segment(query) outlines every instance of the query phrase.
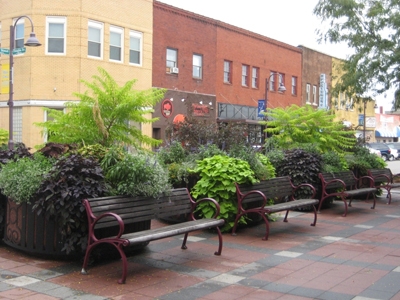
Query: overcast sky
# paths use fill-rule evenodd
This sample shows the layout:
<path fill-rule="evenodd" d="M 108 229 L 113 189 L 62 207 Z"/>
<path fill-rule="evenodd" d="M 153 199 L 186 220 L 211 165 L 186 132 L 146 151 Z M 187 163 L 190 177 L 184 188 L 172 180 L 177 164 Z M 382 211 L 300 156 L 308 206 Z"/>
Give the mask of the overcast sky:
<path fill-rule="evenodd" d="M 322 28 L 322 24 L 320 19 L 313 15 L 313 10 L 319 0 L 247 0 L 243 1 L 237 0 L 158 0 L 162 2 L 205 16 L 231 24 L 294 46 L 303 45 L 332 56 L 345 59 L 347 55 L 351 54 L 351 50 L 346 45 L 320 44 L 317 41 L 316 28 Z"/>

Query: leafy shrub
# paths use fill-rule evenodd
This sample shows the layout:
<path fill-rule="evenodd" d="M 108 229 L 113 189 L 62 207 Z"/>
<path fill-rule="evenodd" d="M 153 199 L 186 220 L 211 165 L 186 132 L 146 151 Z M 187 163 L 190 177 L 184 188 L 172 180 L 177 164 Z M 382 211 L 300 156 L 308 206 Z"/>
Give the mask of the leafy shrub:
<path fill-rule="evenodd" d="M 17 143 L 14 148 L 15 149 L 10 150 L 8 149 L 0 151 L 0 169 L 2 165 L 6 164 L 10 161 L 15 161 L 19 159 L 19 158 L 28 157 L 32 157 L 32 154 L 29 152 L 30 148 L 28 148 L 22 143 Z"/>
<path fill-rule="evenodd" d="M 144 152 L 139 152 L 135 154 L 127 154 L 119 161 L 118 161 L 106 171 L 106 178 L 113 188 L 113 192 L 119 195 L 126 195 L 135 196 L 140 195 L 145 196 L 158 197 L 160 193 L 165 192 L 171 189 L 171 186 L 168 182 L 168 174 L 166 170 L 157 160 L 153 154 Z"/>
<path fill-rule="evenodd" d="M 322 159 L 322 172 L 337 172 L 345 170 L 348 170 L 348 166 L 345 158 L 344 155 L 338 153 L 334 151 L 331 151 L 324 153 L 321 155 Z"/>
<path fill-rule="evenodd" d="M 240 159 L 230 157 L 221 155 L 217 155 L 210 158 L 206 158 L 198 162 L 196 169 L 192 171 L 199 175 L 199 179 L 191 191 L 192 195 L 195 199 L 210 197 L 219 202 L 221 208 L 219 218 L 225 219 L 225 223 L 221 230 L 225 232 L 229 231 L 233 226 L 237 210 L 236 192 L 234 183 L 236 182 L 240 184 L 245 183 L 252 183 L 256 182 L 253 172 L 247 162 Z M 213 206 L 208 203 L 201 203 L 199 206 L 199 212 L 201 216 L 210 217 L 215 213 Z M 239 223 L 244 224 L 247 222 L 242 217 Z"/>
<path fill-rule="evenodd" d="M 195 162 L 191 161 L 187 162 L 177 163 L 172 163 L 167 166 L 169 182 L 174 188 L 187 187 L 189 187 L 190 180 L 193 178 L 193 173 L 192 175 L 191 169 L 195 168 L 196 164 Z"/>
<path fill-rule="evenodd" d="M 67 254 L 77 249 L 75 245 L 80 245 L 83 251 L 86 247 L 87 231 L 88 233 L 86 214 L 81 199 L 98 197 L 106 195 L 107 190 L 102 170 L 96 159 L 86 158 L 78 154 L 73 154 L 61 158 L 55 163 L 51 169 L 44 177 L 37 194 L 37 200 L 32 208 L 39 214 L 45 213 L 47 217 L 54 217 L 58 223 L 62 235 L 66 238 L 63 249 Z"/>
<path fill-rule="evenodd" d="M 188 154 L 187 150 L 184 149 L 181 143 L 177 141 L 173 141 L 169 146 L 161 147 L 158 153 L 157 154 L 159 162 L 165 165 L 173 163 L 180 163 L 186 160 L 186 158 Z"/>
<path fill-rule="evenodd" d="M 294 185 L 299 185 L 303 183 L 307 183 L 311 184 L 315 186 L 318 181 L 318 175 L 322 168 L 322 158 L 318 153 L 314 152 L 308 152 L 302 149 L 293 149 L 285 152 L 283 158 L 275 168 L 277 171 L 277 176 L 289 176 L 291 179 Z M 301 198 L 305 198 L 310 195 L 310 190 L 305 188 L 297 191 L 296 197 Z"/>
<path fill-rule="evenodd" d="M 383 159 L 374 154 L 369 152 L 367 148 L 361 147 L 356 147 L 352 155 L 347 155 L 345 158 L 350 170 L 351 170 L 357 175 L 367 175 L 367 169 L 376 169 L 385 168 L 386 164 Z"/>
<path fill-rule="evenodd" d="M 17 204 L 23 203 L 25 202 L 30 203 L 30 202 L 37 192 L 42 182 L 43 176 L 49 171 L 52 166 L 52 160 L 49 160 L 40 153 L 36 153 L 32 158 L 28 157 L 21 158 L 15 161 L 11 161 L 4 165 L 0 173 L 0 188 L 3 194 L 12 199 Z"/>

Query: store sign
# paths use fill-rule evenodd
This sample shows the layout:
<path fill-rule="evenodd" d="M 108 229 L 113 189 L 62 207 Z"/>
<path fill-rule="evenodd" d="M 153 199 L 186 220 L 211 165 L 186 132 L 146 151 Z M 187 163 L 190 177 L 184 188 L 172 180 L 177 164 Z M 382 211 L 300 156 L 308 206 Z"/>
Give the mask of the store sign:
<path fill-rule="evenodd" d="M 172 115 L 173 107 L 172 101 L 169 99 L 164 99 L 161 105 L 161 112 L 163 116 L 167 118 L 171 116 Z"/>
<path fill-rule="evenodd" d="M 210 107 L 208 105 L 198 104 L 193 103 L 192 106 L 193 115 L 196 116 L 209 116 L 210 114 Z"/>

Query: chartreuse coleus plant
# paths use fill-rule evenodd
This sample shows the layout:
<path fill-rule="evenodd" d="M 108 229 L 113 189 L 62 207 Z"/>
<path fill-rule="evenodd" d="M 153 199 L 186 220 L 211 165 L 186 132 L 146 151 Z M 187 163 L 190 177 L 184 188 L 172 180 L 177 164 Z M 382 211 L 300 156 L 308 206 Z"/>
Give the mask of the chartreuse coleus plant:
<path fill-rule="evenodd" d="M 254 183 L 257 181 L 253 172 L 247 162 L 240 159 L 222 155 L 217 155 L 197 162 L 197 167 L 192 172 L 196 173 L 200 178 L 191 191 L 193 198 L 198 199 L 209 197 L 215 199 L 220 205 L 220 213 L 219 218 L 224 219 L 225 223 L 221 230 L 227 233 L 233 226 L 237 210 L 236 192 L 234 183 L 242 184 L 247 183 Z M 199 214 L 203 217 L 212 217 L 215 212 L 214 207 L 208 203 L 200 203 L 198 209 Z M 246 224 L 245 218 L 241 218 L 239 224 Z"/>

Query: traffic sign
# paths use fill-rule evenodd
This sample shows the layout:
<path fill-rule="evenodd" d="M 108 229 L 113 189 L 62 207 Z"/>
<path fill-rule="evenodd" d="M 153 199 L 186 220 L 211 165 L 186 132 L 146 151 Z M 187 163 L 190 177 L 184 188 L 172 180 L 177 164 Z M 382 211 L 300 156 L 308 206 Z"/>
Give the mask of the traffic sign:
<path fill-rule="evenodd" d="M 10 55 L 8 54 L 10 54 L 10 50 L 6 48 L 0 48 L 0 54 Z"/>
<path fill-rule="evenodd" d="M 13 56 L 14 55 L 22 54 L 26 52 L 26 48 L 24 47 L 20 47 L 22 48 L 17 48 L 13 49 L 12 54 L 13 52 Z"/>

